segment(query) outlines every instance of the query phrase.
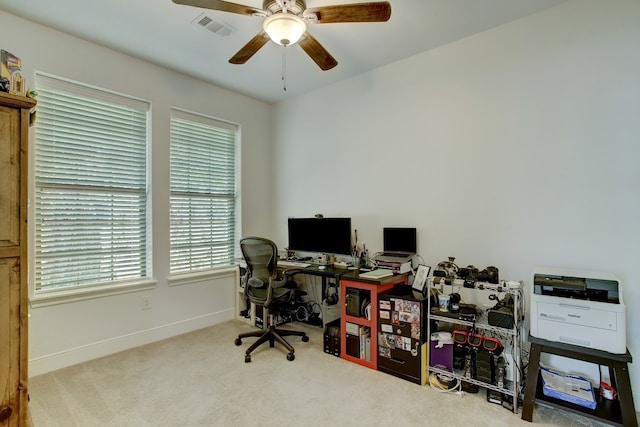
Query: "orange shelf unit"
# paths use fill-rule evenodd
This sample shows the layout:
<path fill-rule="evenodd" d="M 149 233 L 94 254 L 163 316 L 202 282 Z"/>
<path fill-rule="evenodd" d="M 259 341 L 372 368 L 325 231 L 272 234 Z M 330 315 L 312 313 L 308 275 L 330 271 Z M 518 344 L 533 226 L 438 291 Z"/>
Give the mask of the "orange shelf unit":
<path fill-rule="evenodd" d="M 396 285 L 406 283 L 407 279 L 407 274 L 398 275 L 377 280 L 361 279 L 355 273 L 349 277 L 344 277 L 340 280 L 341 308 L 341 327 L 340 331 L 341 347 L 341 358 L 366 367 L 377 370 L 377 366 L 378 346 L 377 342 L 378 336 L 377 330 L 378 306 L 378 294 L 385 292 L 391 289 Z M 346 322 L 362 326 L 368 327 L 370 332 L 370 360 L 363 358 L 357 357 L 347 354 L 347 341 Z M 351 316 L 346 313 L 347 301 L 347 288 L 355 288 L 369 292 L 369 298 L 371 303 L 370 318 Z"/>

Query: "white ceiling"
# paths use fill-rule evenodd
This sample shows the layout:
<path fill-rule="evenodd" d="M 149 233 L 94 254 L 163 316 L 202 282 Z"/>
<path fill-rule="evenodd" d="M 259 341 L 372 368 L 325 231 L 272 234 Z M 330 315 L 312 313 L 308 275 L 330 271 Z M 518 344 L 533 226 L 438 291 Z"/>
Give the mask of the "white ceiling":
<path fill-rule="evenodd" d="M 259 18 L 174 4 L 171 0 L 0 0 L 0 9 L 13 14 L 201 79 L 267 102 L 275 102 L 301 94 L 500 25 L 558 4 L 567 0 L 390 0 L 392 11 L 390 21 L 383 23 L 310 24 L 308 31 L 338 60 L 338 67 L 322 72 L 298 45 L 286 49 L 287 92 L 283 91 L 282 73 L 283 67 L 282 47 L 270 42 L 244 65 L 230 65 L 227 60 L 261 30 L 263 21 Z M 203 13 L 236 29 L 230 35 L 223 37 L 191 23 Z M 307 7 L 363 2 L 361 0 L 306 0 Z M 263 0 L 239 0 L 233 2 L 261 8 Z"/>

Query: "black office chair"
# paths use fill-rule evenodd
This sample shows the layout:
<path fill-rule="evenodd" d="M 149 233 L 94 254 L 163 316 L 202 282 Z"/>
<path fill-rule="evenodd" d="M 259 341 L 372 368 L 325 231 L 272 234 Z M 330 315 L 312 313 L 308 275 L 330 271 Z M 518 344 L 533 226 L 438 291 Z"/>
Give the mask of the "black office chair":
<path fill-rule="evenodd" d="M 260 338 L 245 351 L 245 362 L 251 362 L 250 353 L 260 345 L 268 341 L 271 347 L 274 347 L 276 341 L 283 345 L 289 352 L 286 357 L 290 361 L 294 361 L 294 348 L 282 337 L 294 335 L 302 337 L 303 343 L 310 340 L 305 332 L 279 329 L 274 326 L 275 322 L 272 316 L 278 313 L 280 308 L 289 303 L 295 298 L 297 288 L 284 286 L 291 282 L 290 277 L 301 270 L 287 270 L 282 273 L 282 279 L 278 279 L 277 268 L 277 247 L 274 242 L 264 238 L 256 237 L 245 237 L 240 242 L 240 246 L 247 265 L 247 272 L 243 278 L 245 295 L 251 302 L 268 310 L 271 321 L 267 329 L 239 334 L 235 341 L 236 346 L 242 345 L 242 338 L 253 337 Z"/>

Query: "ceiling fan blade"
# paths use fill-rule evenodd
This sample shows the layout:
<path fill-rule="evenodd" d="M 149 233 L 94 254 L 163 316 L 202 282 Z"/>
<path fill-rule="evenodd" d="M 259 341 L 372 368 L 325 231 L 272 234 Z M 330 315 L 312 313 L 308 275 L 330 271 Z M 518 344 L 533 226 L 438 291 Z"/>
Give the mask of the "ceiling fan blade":
<path fill-rule="evenodd" d="M 230 59 L 229 58 L 229 63 L 234 64 L 243 64 L 247 62 L 256 52 L 266 44 L 269 39 L 266 33 L 263 31 L 257 35 L 253 38 L 244 46 Z"/>
<path fill-rule="evenodd" d="M 209 9 L 245 15 L 264 14 L 264 10 L 248 6 L 243 5 L 220 0 L 173 0 L 173 2 L 177 4 L 190 6 Z"/>
<path fill-rule="evenodd" d="M 391 15 L 391 6 L 389 2 L 369 2 L 363 3 L 340 5 L 311 8 L 305 9 L 304 16 L 313 15 L 317 16 L 317 23 L 323 24 L 328 23 L 363 22 L 383 22 L 388 21 Z"/>
<path fill-rule="evenodd" d="M 301 47 L 318 66 L 324 71 L 332 69 L 338 64 L 334 57 L 312 36 L 307 32 L 298 43 Z"/>

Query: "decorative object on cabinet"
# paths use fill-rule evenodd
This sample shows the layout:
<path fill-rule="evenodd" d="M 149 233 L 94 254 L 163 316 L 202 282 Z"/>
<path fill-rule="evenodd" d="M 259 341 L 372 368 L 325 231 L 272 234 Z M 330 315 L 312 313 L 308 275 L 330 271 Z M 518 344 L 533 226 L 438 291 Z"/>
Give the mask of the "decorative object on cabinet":
<path fill-rule="evenodd" d="M 8 90 L 5 90 L 6 83 L 2 85 L 2 91 L 8 92 L 14 95 L 24 96 L 26 93 L 26 87 L 24 78 L 22 72 L 22 63 L 20 58 L 4 50 L 0 50 L 0 76 L 4 81 L 8 82 Z"/>
<path fill-rule="evenodd" d="M 35 100 L 15 95 L 0 93 L 0 176 L 2 183 L 2 196 L 0 200 L 0 243 L 0 315 L 4 319 L 0 324 L 0 358 L 2 362 L 0 380 L 0 387 L 3 391 L 0 398 L 0 425 L 27 425 L 28 403 L 28 306 L 27 267 L 28 143 L 28 128 L 30 111 L 36 104 Z"/>
<path fill-rule="evenodd" d="M 459 268 L 455 263 L 455 257 L 450 256 L 447 261 L 443 261 L 437 264 L 436 270 L 434 272 L 434 276 L 443 277 L 452 281 L 454 279 L 458 276 L 458 272 Z"/>
<path fill-rule="evenodd" d="M 493 266 L 489 266 L 481 270 L 473 265 L 469 265 L 463 268 L 458 267 L 454 257 L 448 257 L 448 261 L 443 261 L 438 264 L 433 274 L 435 284 L 443 283 L 449 285 L 460 285 L 469 288 L 475 288 L 477 282 L 478 286 L 491 288 L 500 283 L 499 278 L 499 271 L 497 267 Z"/>
<path fill-rule="evenodd" d="M 480 282 L 485 282 L 495 284 L 499 284 L 499 271 L 497 267 L 493 266 L 489 266 L 479 272 L 477 279 Z"/>
<path fill-rule="evenodd" d="M 479 271 L 476 267 L 472 265 L 468 265 L 467 267 L 459 269 L 457 277 L 464 281 L 464 286 L 471 288 L 475 287 L 475 284 L 478 279 Z"/>
<path fill-rule="evenodd" d="M 426 265 L 420 264 L 417 269 L 414 280 L 412 284 L 413 289 L 419 292 L 424 293 L 431 268 L 431 267 Z"/>

